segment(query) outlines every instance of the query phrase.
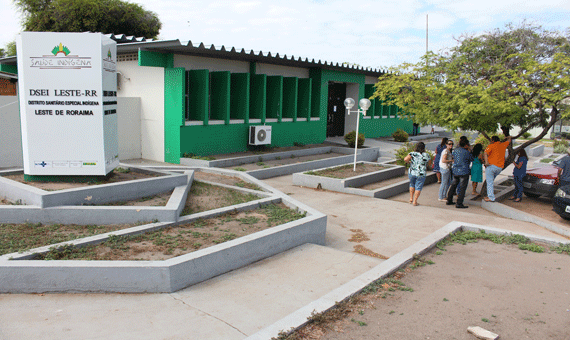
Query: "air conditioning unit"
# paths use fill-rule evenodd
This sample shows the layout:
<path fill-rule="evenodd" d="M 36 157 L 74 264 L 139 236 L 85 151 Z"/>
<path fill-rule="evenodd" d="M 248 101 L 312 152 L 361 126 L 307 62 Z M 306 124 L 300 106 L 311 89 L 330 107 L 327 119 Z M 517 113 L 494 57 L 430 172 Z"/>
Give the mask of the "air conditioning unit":
<path fill-rule="evenodd" d="M 250 126 L 249 135 L 249 145 L 267 145 L 271 144 L 271 126 Z"/>

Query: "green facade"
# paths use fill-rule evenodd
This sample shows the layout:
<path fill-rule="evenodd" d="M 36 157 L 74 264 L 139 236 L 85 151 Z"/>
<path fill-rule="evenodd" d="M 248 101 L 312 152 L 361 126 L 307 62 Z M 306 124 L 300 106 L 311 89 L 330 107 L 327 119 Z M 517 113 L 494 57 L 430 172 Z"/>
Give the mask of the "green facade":
<path fill-rule="evenodd" d="M 314 68 L 309 70 L 309 78 L 303 78 L 256 74 L 256 63 L 250 63 L 250 73 L 232 73 L 227 71 L 189 70 L 173 67 L 173 55 L 153 52 L 139 51 L 139 66 L 163 67 L 165 71 L 165 161 L 173 163 L 179 163 L 181 155 L 186 153 L 204 156 L 223 153 L 247 151 L 249 126 L 263 124 L 272 126 L 271 146 L 291 146 L 295 144 L 312 144 L 325 142 L 326 132 L 329 82 L 340 82 L 358 84 L 360 98 L 373 95 L 373 85 L 365 85 L 365 75 Z M 372 119 L 360 119 L 360 130 L 368 138 L 372 138 L 390 135 L 399 127 L 411 133 L 413 122 L 397 118 L 397 108 L 382 105 L 379 101 L 373 100 L 368 115 Z"/>
<path fill-rule="evenodd" d="M 13 65 L 0 64 L 0 72 L 3 72 L 16 74 L 18 73 L 17 66 Z"/>

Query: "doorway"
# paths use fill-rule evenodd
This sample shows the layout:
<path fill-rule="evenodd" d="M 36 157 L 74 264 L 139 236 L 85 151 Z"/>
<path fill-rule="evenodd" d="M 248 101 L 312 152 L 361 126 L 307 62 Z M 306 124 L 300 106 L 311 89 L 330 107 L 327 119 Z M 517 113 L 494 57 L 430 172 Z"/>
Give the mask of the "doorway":
<path fill-rule="evenodd" d="M 327 126 L 327 137 L 342 136 L 344 135 L 345 119 L 345 112 L 344 101 L 346 97 L 346 83 L 338 83 L 330 82 L 328 88 L 328 103 Z"/>

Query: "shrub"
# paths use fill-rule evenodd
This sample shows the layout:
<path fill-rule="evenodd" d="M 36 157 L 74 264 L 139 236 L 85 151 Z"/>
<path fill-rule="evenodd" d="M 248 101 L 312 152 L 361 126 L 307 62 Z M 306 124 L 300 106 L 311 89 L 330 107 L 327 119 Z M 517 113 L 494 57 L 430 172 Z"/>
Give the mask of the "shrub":
<path fill-rule="evenodd" d="M 409 168 L 409 164 L 405 163 L 404 159 L 409 153 L 414 151 L 415 149 L 416 143 L 414 143 L 406 142 L 403 146 L 398 149 L 395 150 L 395 154 L 396 162 L 397 165 L 406 166 L 406 168 Z M 430 149 L 425 151 L 431 156 L 431 157 L 433 161 L 434 155 L 434 151 L 433 153 Z"/>
<path fill-rule="evenodd" d="M 569 146 L 569 142 L 567 140 L 563 139 L 555 139 L 553 143 L 553 147 L 555 148 L 560 145 L 561 145 L 566 148 L 570 147 Z"/>
<path fill-rule="evenodd" d="M 352 131 L 350 132 L 344 136 L 344 140 L 347 142 L 349 147 L 355 147 L 355 140 L 356 132 L 354 131 Z M 364 145 L 365 137 L 363 133 L 359 133 L 358 140 L 358 147 L 362 147 Z"/>
<path fill-rule="evenodd" d="M 398 149 L 395 150 L 395 152 L 396 164 L 407 167 L 409 166 L 408 164 L 404 162 L 404 158 L 411 152 L 414 151 L 415 145 L 414 143 L 406 142 L 403 146 Z"/>
<path fill-rule="evenodd" d="M 401 129 L 397 129 L 392 135 L 393 138 L 398 142 L 407 142 L 408 140 L 409 135 L 405 131 Z"/>
<path fill-rule="evenodd" d="M 526 132 L 522 134 L 522 137 L 525 139 L 529 139 L 531 137 L 531 133 L 530 132 Z"/>
<path fill-rule="evenodd" d="M 563 154 L 567 152 L 568 147 L 567 147 L 562 144 L 559 144 L 555 146 L 554 145 L 553 152 L 559 154 Z"/>

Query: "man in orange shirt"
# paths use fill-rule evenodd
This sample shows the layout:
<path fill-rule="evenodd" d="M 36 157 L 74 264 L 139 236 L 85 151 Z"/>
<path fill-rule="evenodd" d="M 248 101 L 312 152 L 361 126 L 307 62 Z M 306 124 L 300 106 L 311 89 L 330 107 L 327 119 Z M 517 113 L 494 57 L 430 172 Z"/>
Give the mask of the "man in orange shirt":
<path fill-rule="evenodd" d="M 507 148 L 511 141 L 511 136 L 507 136 L 505 140 L 502 143 L 496 135 L 491 138 L 492 143 L 487 148 L 484 153 L 484 160 L 486 168 L 485 172 L 487 184 L 487 197 L 483 199 L 488 202 L 495 202 L 494 189 L 494 179 L 500 174 L 503 169 L 505 160 L 505 153 Z"/>

